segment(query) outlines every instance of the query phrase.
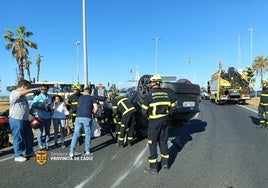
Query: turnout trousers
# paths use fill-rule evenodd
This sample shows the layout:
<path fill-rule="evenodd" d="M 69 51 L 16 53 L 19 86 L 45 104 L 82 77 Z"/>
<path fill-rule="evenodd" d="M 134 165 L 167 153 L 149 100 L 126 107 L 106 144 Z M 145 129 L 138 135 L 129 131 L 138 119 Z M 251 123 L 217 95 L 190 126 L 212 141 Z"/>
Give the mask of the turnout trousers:
<path fill-rule="evenodd" d="M 133 139 L 136 122 L 135 119 L 135 113 L 130 113 L 132 114 L 128 114 L 122 118 L 122 121 L 120 130 L 120 134 L 118 139 L 119 141 L 119 145 L 124 145 L 124 138 L 127 133 L 127 139 L 128 145 L 130 145 L 131 146 Z"/>
<path fill-rule="evenodd" d="M 168 128 L 167 117 L 161 117 L 163 118 L 155 119 L 149 119 L 148 130 L 148 143 L 149 147 L 150 155 L 148 158 L 149 163 L 149 167 L 153 169 L 157 169 L 157 156 L 158 158 L 157 149 L 157 144 L 159 143 L 160 150 L 161 154 L 161 161 L 162 165 L 168 165 L 169 156 L 168 149 L 167 140 L 168 142 Z"/>
<path fill-rule="evenodd" d="M 268 125 L 268 107 L 260 106 L 258 108 L 258 115 L 260 123 L 260 125 L 263 125 L 261 126 L 267 127 Z"/>

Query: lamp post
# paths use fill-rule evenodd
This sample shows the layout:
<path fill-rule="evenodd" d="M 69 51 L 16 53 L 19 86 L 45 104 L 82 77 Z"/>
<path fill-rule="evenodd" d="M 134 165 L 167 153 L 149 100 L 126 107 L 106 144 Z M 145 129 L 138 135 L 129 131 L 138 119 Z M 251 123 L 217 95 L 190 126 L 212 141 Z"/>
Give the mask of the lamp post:
<path fill-rule="evenodd" d="M 247 30 L 250 31 L 250 65 L 252 62 L 252 46 L 253 42 L 252 44 L 253 36 L 253 28 L 252 27 Z"/>
<path fill-rule="evenodd" d="M 240 43 L 241 35 L 242 34 L 238 33 L 238 62 L 237 69 L 239 69 L 241 65 L 241 55 L 242 53 L 240 47 Z"/>
<path fill-rule="evenodd" d="M 72 80 L 72 85 L 74 82 L 74 72 L 73 68 L 74 70 L 74 65 L 73 64 L 75 63 L 73 63 L 75 60 L 75 55 L 77 54 L 73 53 L 70 55 L 72 55 L 71 60 L 71 71 L 72 75 L 71 73 L 72 78 L 71 76 Z"/>
<path fill-rule="evenodd" d="M 113 69 L 108 76 L 108 81 L 107 85 L 110 90 L 110 85 L 113 84 L 109 82 L 112 82 L 112 77 L 115 72 L 118 72 L 118 69 Z"/>
<path fill-rule="evenodd" d="M 77 74 L 78 84 L 79 82 L 79 67 L 78 54 L 78 46 L 80 45 L 80 41 L 78 40 L 76 40 L 76 46 L 77 54 L 76 52 L 77 58 L 76 57 L 77 65 Z"/>
<path fill-rule="evenodd" d="M 82 9 L 83 31 L 83 49 L 84 65 L 84 87 L 87 87 L 88 85 L 88 64 L 87 47 L 87 33 L 86 16 L 86 0 L 82 0 Z"/>
<path fill-rule="evenodd" d="M 157 65 L 158 67 L 158 40 L 162 39 L 160 38 L 154 38 L 151 40 L 155 40 L 155 49 L 156 53 L 155 54 L 155 74 L 159 73 L 158 72 L 157 68 L 158 69 Z"/>

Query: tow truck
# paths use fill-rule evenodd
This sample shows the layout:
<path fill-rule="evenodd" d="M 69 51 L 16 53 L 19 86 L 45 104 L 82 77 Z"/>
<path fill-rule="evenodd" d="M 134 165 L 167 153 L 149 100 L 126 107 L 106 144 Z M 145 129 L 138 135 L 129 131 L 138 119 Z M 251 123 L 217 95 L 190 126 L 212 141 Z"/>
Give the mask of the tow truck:
<path fill-rule="evenodd" d="M 211 76 L 211 80 L 208 83 L 208 88 L 210 88 L 210 101 L 217 104 L 222 104 L 230 102 L 233 102 L 241 104 L 245 104 L 247 100 L 251 99 L 250 95 L 250 91 L 248 75 L 246 71 L 240 69 L 236 69 L 233 67 L 229 67 L 227 72 L 223 70 L 220 69 L 215 73 Z"/>

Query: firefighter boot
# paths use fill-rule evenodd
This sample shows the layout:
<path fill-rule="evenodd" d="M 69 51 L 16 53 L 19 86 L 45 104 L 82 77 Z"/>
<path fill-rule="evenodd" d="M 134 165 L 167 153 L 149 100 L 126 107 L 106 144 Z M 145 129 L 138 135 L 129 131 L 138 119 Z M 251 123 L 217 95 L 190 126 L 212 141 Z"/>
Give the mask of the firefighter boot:
<path fill-rule="evenodd" d="M 132 145 L 132 141 L 130 140 L 129 139 L 127 143 L 130 148 Z"/>
<path fill-rule="evenodd" d="M 265 128 L 265 126 L 266 120 L 264 118 L 262 114 L 258 114 L 260 118 L 259 121 L 259 125 L 256 126 L 256 128 Z"/>
<path fill-rule="evenodd" d="M 148 168 L 147 166 L 144 171 L 145 173 L 156 174 L 154 175 L 158 174 L 158 168 L 157 163 L 150 163 Z"/>
<path fill-rule="evenodd" d="M 162 159 L 161 162 L 162 169 L 165 171 L 168 171 L 170 169 L 168 163 L 168 159 Z"/>
<path fill-rule="evenodd" d="M 120 138 L 118 140 L 118 147 L 120 148 L 124 148 L 124 139 Z"/>
<path fill-rule="evenodd" d="M 131 147 L 133 143 L 132 144 L 133 137 L 127 137 L 127 144 L 130 148 Z"/>

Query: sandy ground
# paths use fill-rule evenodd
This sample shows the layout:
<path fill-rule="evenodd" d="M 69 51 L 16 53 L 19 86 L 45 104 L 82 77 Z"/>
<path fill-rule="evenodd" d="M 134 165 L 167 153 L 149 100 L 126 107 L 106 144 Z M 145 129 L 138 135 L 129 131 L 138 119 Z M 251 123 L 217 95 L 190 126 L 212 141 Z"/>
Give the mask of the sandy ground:
<path fill-rule="evenodd" d="M 259 102 L 260 98 L 259 97 L 255 97 L 250 100 L 247 100 L 247 103 L 250 104 L 257 106 L 259 105 Z"/>
<path fill-rule="evenodd" d="M 4 111 L 9 108 L 9 102 L 6 102 L 0 101 L 0 112 Z"/>

